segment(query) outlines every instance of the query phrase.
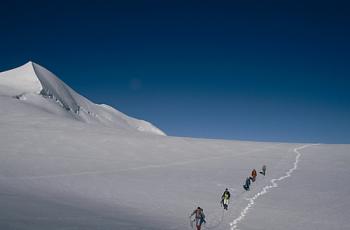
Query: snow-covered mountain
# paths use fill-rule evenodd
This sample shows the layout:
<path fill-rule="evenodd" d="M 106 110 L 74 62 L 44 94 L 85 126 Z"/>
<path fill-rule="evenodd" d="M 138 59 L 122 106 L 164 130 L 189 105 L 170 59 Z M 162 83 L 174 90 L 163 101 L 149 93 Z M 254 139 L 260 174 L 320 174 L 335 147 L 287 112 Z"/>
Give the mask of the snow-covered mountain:
<path fill-rule="evenodd" d="M 181 230 L 192 229 L 189 214 L 198 206 L 203 207 L 207 222 L 202 229 L 221 230 L 312 230 L 350 230 L 349 210 L 350 206 L 350 186 L 347 182 L 350 174 L 350 145 L 313 145 L 293 143 L 275 143 L 197 139 L 166 136 L 148 123 L 131 118 L 109 107 L 96 105 L 76 93 L 46 69 L 34 63 L 28 63 L 22 67 L 0 74 L 0 230 L 60 230 L 64 229 L 81 230 Z M 266 175 L 258 174 L 256 181 L 252 182 L 249 192 L 243 189 L 243 184 L 254 167 L 259 172 L 262 165 L 268 166 Z M 226 187 L 231 195 L 228 211 L 224 210 L 220 204 L 221 196 Z"/>
<path fill-rule="evenodd" d="M 20 67 L 0 73 L 0 96 L 9 96 L 20 100 L 24 103 L 29 104 L 53 114 L 69 116 L 74 119 L 89 123 L 98 124 L 110 127 L 128 130 L 135 130 L 146 133 L 161 135 L 165 135 L 165 133 L 148 122 L 130 117 L 107 105 L 99 105 L 92 102 L 77 93 L 52 73 L 43 67 L 33 62 L 29 62 Z"/>

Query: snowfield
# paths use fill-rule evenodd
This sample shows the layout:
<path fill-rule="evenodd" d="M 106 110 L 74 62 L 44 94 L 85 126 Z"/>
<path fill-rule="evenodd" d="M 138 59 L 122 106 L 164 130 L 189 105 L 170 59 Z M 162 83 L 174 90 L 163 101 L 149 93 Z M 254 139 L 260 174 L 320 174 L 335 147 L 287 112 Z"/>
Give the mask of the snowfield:
<path fill-rule="evenodd" d="M 158 128 L 147 122 L 132 118 L 106 105 L 96 105 L 78 94 L 46 69 L 30 62 L 23 66 L 0 74 L 0 230 L 38 230 L 63 229 L 96 230 L 127 229 L 183 230 L 191 229 L 189 215 L 197 206 L 202 206 L 208 220 L 202 229 L 235 230 L 275 229 L 280 230 L 313 229 L 317 230 L 350 229 L 349 211 L 350 207 L 350 186 L 348 182 L 350 174 L 350 145 L 301 144 L 193 139 L 167 136 Z M 266 177 L 259 174 L 250 191 L 244 191 L 242 185 L 253 168 L 260 170 L 263 164 L 267 165 Z M 220 204 L 220 198 L 225 188 L 230 188 L 231 198 L 228 211 L 224 211 Z"/>

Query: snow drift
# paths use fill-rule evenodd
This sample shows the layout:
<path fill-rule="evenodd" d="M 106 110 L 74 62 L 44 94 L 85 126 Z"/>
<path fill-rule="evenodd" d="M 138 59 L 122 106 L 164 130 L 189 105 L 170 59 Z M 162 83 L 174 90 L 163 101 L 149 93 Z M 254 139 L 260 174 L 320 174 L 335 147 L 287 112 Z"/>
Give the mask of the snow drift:
<path fill-rule="evenodd" d="M 0 73 L 0 95 L 5 96 L 10 96 L 24 101 L 37 107 L 40 107 L 44 110 L 51 113 L 69 116 L 80 121 L 128 130 L 135 130 L 146 133 L 161 135 L 165 135 L 165 133 L 150 123 L 145 121 L 136 119 L 128 116 L 107 105 L 98 105 L 90 101 L 77 93 L 52 73 L 43 67 L 33 62 L 29 62 L 24 65 L 15 69 Z M 41 100 L 45 97 L 45 101 Z"/>

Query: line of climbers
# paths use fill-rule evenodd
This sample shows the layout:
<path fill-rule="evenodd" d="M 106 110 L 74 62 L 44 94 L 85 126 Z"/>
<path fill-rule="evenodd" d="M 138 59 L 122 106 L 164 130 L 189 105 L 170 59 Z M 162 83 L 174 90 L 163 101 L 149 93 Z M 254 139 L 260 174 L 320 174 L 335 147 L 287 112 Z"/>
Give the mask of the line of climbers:
<path fill-rule="evenodd" d="M 245 185 L 244 183 L 243 187 L 246 191 L 250 190 L 250 188 L 251 182 L 255 182 L 257 176 L 257 172 L 254 168 L 251 173 L 251 176 L 246 178 Z M 261 172 L 260 170 L 260 174 L 264 175 L 265 177 L 266 173 L 266 165 L 263 165 L 262 170 Z"/>
<path fill-rule="evenodd" d="M 191 227 L 193 228 L 193 222 L 195 222 L 197 230 L 201 230 L 201 225 L 206 223 L 205 216 L 205 215 L 202 208 L 200 207 L 196 207 L 198 208 L 194 210 L 190 216 Z M 250 176 L 246 178 L 245 185 L 244 183 L 243 188 L 247 191 L 251 190 L 250 189 L 251 182 L 255 182 L 257 175 L 257 170 L 253 169 Z M 227 187 L 221 197 L 221 204 L 225 210 L 228 210 L 228 206 L 231 194 L 230 193 L 228 189 Z M 266 174 L 266 165 L 262 165 L 262 169 L 259 173 L 265 176 Z M 193 215 L 195 217 L 192 221 L 191 219 Z"/>

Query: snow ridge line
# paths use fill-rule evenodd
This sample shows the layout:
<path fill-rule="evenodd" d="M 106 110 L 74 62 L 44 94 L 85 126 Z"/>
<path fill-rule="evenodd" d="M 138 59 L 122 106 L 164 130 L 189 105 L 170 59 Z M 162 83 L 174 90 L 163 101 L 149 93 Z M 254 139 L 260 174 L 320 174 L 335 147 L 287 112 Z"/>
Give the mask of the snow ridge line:
<path fill-rule="evenodd" d="M 266 186 L 259 192 L 252 197 L 247 199 L 249 202 L 247 206 L 241 211 L 240 216 L 233 220 L 230 224 L 230 230 L 239 230 L 238 226 L 237 226 L 239 222 L 240 222 L 244 219 L 248 212 L 253 206 L 255 203 L 255 201 L 258 197 L 263 195 L 268 192 L 268 190 L 273 188 L 278 187 L 277 181 L 281 181 L 291 176 L 292 172 L 296 170 L 298 166 L 299 160 L 301 156 L 301 154 L 299 150 L 315 145 L 320 145 L 318 144 L 307 144 L 309 145 L 304 145 L 296 148 L 295 147 L 293 151 L 297 154 L 294 162 L 293 167 L 286 172 L 286 175 L 282 176 L 279 178 L 272 179 L 270 180 L 271 184 Z"/>

